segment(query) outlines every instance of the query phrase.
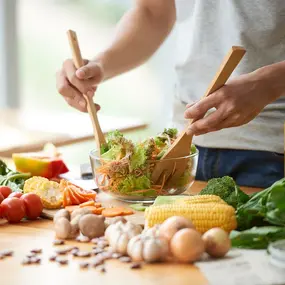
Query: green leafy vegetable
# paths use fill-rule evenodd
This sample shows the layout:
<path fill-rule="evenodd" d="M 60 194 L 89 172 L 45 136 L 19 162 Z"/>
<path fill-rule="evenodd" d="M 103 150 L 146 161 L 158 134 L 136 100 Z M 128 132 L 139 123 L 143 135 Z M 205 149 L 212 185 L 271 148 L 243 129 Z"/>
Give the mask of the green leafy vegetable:
<path fill-rule="evenodd" d="M 207 185 L 200 193 L 200 195 L 216 195 L 223 199 L 224 201 L 235 208 L 239 207 L 238 206 L 243 204 L 249 200 L 249 196 L 240 189 L 236 184 L 232 177 L 226 176 L 225 176 L 221 178 L 214 178 L 209 180 Z"/>
<path fill-rule="evenodd" d="M 177 200 L 187 197 L 187 195 L 178 195 L 174 196 L 160 196 L 156 197 L 156 198 L 153 205 L 159 205 L 168 204 L 172 204 L 176 202 Z"/>
<path fill-rule="evenodd" d="M 250 200 L 244 204 L 238 207 L 237 212 L 238 229 L 247 229 L 256 226 L 268 225 L 268 224 L 280 226 L 285 226 L 285 177 L 272 185 L 268 188 L 252 196 Z"/>
<path fill-rule="evenodd" d="M 254 227 L 250 229 L 243 231 L 232 231 L 230 235 L 231 240 L 232 244 L 233 247 L 249 249 L 266 249 L 271 241 L 272 242 L 282 239 L 285 239 L 285 227 L 267 226 L 263 227 Z"/>
<path fill-rule="evenodd" d="M 0 162 L 0 186 L 7 186 L 11 188 L 13 192 L 22 192 L 25 180 L 26 180 L 32 176 L 28 173 L 21 173 L 14 171 L 13 171 L 7 167 L 7 166 L 1 159 Z"/>
<path fill-rule="evenodd" d="M 130 157 L 130 169 L 131 171 L 137 168 L 139 168 L 145 164 L 147 160 L 146 149 L 143 148 L 139 146 L 136 146 L 133 153 Z"/>
<path fill-rule="evenodd" d="M 146 176 L 145 175 L 143 176 L 136 177 L 133 175 L 129 175 L 119 184 L 118 189 L 119 189 L 121 193 L 128 193 L 133 192 L 136 190 L 141 190 L 150 189 L 151 185 L 150 179 Z"/>
<path fill-rule="evenodd" d="M 149 206 L 145 206 L 141 203 L 137 204 L 133 204 L 129 205 L 129 207 L 137 211 L 145 211 L 145 209 Z"/>

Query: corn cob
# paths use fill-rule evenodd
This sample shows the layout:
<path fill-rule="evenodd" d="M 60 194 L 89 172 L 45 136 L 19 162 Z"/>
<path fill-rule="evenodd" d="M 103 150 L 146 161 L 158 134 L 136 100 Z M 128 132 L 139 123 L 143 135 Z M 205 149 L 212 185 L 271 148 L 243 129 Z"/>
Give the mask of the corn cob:
<path fill-rule="evenodd" d="M 205 203 L 209 203 L 211 202 L 216 203 L 227 204 L 225 201 L 218 196 L 216 195 L 194 195 L 192 196 L 187 196 L 183 198 L 177 200 L 175 203 L 180 204 L 192 204 Z"/>
<path fill-rule="evenodd" d="M 31 192 L 37 194 L 41 199 L 44 208 L 51 209 L 57 209 L 61 207 L 63 197 L 58 183 L 53 181 L 49 181 L 48 179 L 41 177 L 35 176 L 25 181 L 24 187 L 23 189 L 24 193 L 27 193 Z"/>
<path fill-rule="evenodd" d="M 229 232 L 237 227 L 237 223 L 235 215 L 235 209 L 227 204 L 217 203 L 209 202 L 211 203 L 184 204 L 168 204 L 148 207 L 145 212 L 146 228 L 152 227 L 157 224 L 160 224 L 170 217 L 175 216 L 182 216 L 191 220 L 196 228 L 200 233 L 204 233 L 208 230 L 215 227 L 219 227 Z"/>

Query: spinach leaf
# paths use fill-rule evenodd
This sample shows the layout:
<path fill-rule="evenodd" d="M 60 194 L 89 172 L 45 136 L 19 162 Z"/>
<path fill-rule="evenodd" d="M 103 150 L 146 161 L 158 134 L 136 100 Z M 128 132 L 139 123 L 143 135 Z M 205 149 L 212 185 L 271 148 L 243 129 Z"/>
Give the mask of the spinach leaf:
<path fill-rule="evenodd" d="M 242 231 L 232 231 L 230 235 L 231 240 L 232 244 L 233 247 L 249 249 L 266 249 L 271 241 L 272 242 L 282 239 L 285 239 L 285 227 L 267 226 L 263 227 L 254 227 L 248 230 Z"/>
<path fill-rule="evenodd" d="M 255 226 L 261 226 L 270 224 L 280 226 L 285 226 L 285 177 L 272 185 L 268 188 L 256 194 L 247 202 L 239 207 L 238 208 L 236 213 L 238 224 L 238 229 L 243 230 L 248 229 Z"/>

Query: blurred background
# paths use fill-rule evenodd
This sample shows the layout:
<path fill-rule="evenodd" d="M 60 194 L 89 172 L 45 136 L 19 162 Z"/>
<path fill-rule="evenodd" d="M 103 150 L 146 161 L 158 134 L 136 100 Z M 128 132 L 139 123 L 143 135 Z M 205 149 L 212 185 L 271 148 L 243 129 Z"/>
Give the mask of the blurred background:
<path fill-rule="evenodd" d="M 131 6 L 133 1 L 127 0 L 0 0 L 0 17 L 0 58 L 4 64 L 1 69 L 0 92 L 0 126 L 2 130 L 0 146 L 0 150 L 7 149 L 7 145 L 13 145 L 16 149 L 22 143 L 27 144 L 39 135 L 49 141 L 50 135 L 61 137 L 63 133 L 70 129 L 69 136 L 75 136 L 82 132 L 82 128 L 88 132 L 92 131 L 88 116 L 77 112 L 67 105 L 61 96 L 57 94 L 55 86 L 55 73 L 60 68 L 63 61 L 71 55 L 66 35 L 67 29 L 74 29 L 77 33 L 83 57 L 92 58 L 108 44 L 114 33 L 116 24 L 122 16 Z M 136 140 L 155 134 L 163 129 L 170 115 L 174 81 L 173 59 L 175 31 L 165 43 L 149 62 L 135 70 L 102 84 L 95 95 L 95 101 L 101 105 L 100 116 L 104 116 L 109 127 L 121 118 L 122 125 L 134 123 L 139 126 L 147 123 L 147 127 L 140 127 L 133 131 L 126 134 Z M 60 148 L 68 159 L 74 163 L 80 163 L 88 161 L 88 153 L 94 146 L 94 141 L 90 141 L 74 144 Z"/>

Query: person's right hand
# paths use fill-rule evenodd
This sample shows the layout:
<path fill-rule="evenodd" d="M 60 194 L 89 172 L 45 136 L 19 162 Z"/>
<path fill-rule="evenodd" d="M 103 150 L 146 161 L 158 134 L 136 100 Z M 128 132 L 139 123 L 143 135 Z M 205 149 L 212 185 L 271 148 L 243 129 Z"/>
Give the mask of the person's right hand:
<path fill-rule="evenodd" d="M 99 62 L 84 60 L 84 62 L 86 65 L 77 70 L 76 69 L 71 59 L 69 59 L 64 61 L 63 65 L 61 70 L 57 72 L 56 77 L 56 86 L 58 91 L 64 98 L 69 105 L 83 112 L 87 112 L 87 105 L 82 93 L 92 98 L 96 90 L 97 86 L 103 79 L 103 71 L 101 65 L 97 63 Z M 96 106 L 99 111 L 100 107 L 96 104 Z"/>

